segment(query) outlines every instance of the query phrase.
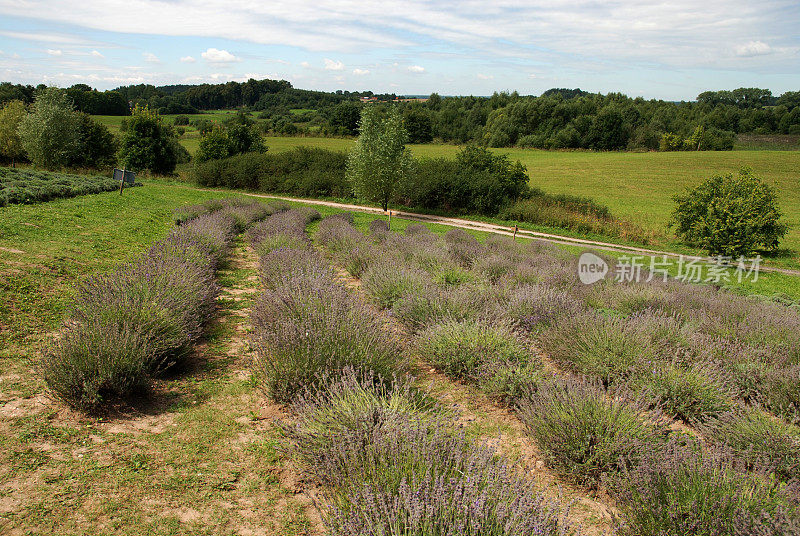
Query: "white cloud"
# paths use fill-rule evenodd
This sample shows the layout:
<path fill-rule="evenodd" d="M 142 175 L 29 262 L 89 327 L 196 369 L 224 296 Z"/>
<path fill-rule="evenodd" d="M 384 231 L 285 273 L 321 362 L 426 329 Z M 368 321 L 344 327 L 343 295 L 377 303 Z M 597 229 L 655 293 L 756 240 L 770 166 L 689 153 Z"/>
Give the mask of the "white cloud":
<path fill-rule="evenodd" d="M 180 62 L 187 63 L 195 63 L 196 61 L 194 57 L 190 56 L 185 56 L 180 58 Z"/>
<path fill-rule="evenodd" d="M 495 79 L 507 79 L 510 87 L 526 84 L 537 87 L 555 78 L 590 89 L 639 90 L 641 79 L 665 96 L 678 91 L 681 97 L 696 95 L 695 88 L 769 83 L 792 87 L 800 70 L 800 44 L 797 40 L 798 15 L 797 0 L 772 0 L 758 3 L 747 0 L 714 0 L 700 4 L 693 0 L 643 0 L 639 2 L 575 0 L 499 0 L 489 3 L 472 0 L 459 2 L 456 7 L 428 0 L 408 0 L 402 3 L 346 2 L 335 0 L 274 0 L 262 3 L 249 0 L 111 0 L 71 3 L 52 0 L 0 0 L 0 19 L 9 21 L 8 28 L 19 19 L 41 24 L 32 30 L 0 31 L 1 36 L 41 43 L 38 49 L 61 49 L 72 59 L 78 47 L 107 50 L 115 45 L 90 41 L 93 31 L 119 32 L 114 38 L 121 44 L 144 41 L 143 35 L 164 46 L 151 51 L 169 58 L 170 37 L 207 39 L 206 43 L 242 42 L 312 51 L 303 57 L 310 62 L 308 85 L 322 89 L 330 79 L 313 78 L 324 57 L 339 58 L 333 65 L 343 64 L 340 71 L 350 73 L 343 62 L 358 64 L 351 54 L 368 54 L 376 64 L 384 65 L 406 91 L 416 91 L 428 76 L 439 75 L 446 64 L 449 78 L 442 78 L 442 91 L 453 80 L 450 91 L 470 91 L 468 79 L 476 80 L 476 65 L 491 64 Z M 413 62 L 426 63 L 426 77 L 412 77 L 408 67 Z M 537 68 L 539 79 L 531 82 L 525 68 Z M 66 28 L 57 34 L 40 28 Z M 25 66 L 25 73 L 40 68 Z M 393 61 L 401 64 L 391 73 Z M 6 49 L 18 49 L 13 41 Z M 747 57 L 764 58 L 755 62 Z M 158 76 L 177 76 L 166 72 Z"/>
<path fill-rule="evenodd" d="M 415 73 L 423 73 L 425 72 L 425 68 L 421 66 L 417 65 L 413 65 L 408 67 L 408 71 Z"/>
<path fill-rule="evenodd" d="M 491 80 L 495 77 L 493 75 L 489 75 L 481 73 L 478 73 L 477 76 L 478 79 L 483 80 Z"/>
<path fill-rule="evenodd" d="M 324 66 L 325 70 L 340 71 L 344 70 L 344 64 L 340 61 L 335 61 L 328 58 L 324 58 Z"/>
<path fill-rule="evenodd" d="M 63 51 L 59 49 L 47 49 L 47 54 L 49 55 L 58 57 L 63 55 Z"/>
<path fill-rule="evenodd" d="M 85 46 L 91 44 L 87 40 L 77 37 L 67 35 L 24 32 L 4 31 L 0 31 L 0 36 L 23 40 L 38 42 L 71 45 L 81 45 Z M 0 12 L 2 12 L 2 3 L 0 3 Z"/>
<path fill-rule="evenodd" d="M 300 67 L 301 66 L 304 68 L 310 68 L 311 66 L 309 62 L 308 61 L 304 61 L 300 63 Z"/>
<path fill-rule="evenodd" d="M 766 43 L 762 41 L 751 41 L 745 44 L 737 46 L 735 49 L 737 56 L 748 57 L 764 55 L 772 53 L 772 48 Z"/>
<path fill-rule="evenodd" d="M 240 59 L 232 54 L 226 50 L 221 50 L 214 48 L 208 48 L 205 52 L 201 53 L 202 58 L 211 63 L 230 63 L 240 61 Z"/>
<path fill-rule="evenodd" d="M 357 68 L 352 71 L 354 75 L 363 76 L 363 75 L 367 75 L 371 72 L 367 69 L 363 69 Z"/>
<path fill-rule="evenodd" d="M 104 55 L 98 51 L 96 50 L 94 50 L 91 52 L 91 56 L 98 58 L 104 58 Z"/>
<path fill-rule="evenodd" d="M 149 52 L 144 52 L 143 55 L 144 61 L 148 62 L 149 63 L 160 63 L 160 59 L 154 54 Z"/>

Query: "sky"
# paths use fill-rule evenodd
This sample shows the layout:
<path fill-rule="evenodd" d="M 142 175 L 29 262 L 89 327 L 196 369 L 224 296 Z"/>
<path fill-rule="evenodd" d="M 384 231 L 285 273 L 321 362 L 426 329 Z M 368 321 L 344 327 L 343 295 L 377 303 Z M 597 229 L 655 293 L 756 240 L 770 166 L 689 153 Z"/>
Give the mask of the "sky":
<path fill-rule="evenodd" d="M 0 0 L 0 81 L 67 86 L 82 82 L 102 90 L 130 84 L 214 83 L 269 78 L 287 80 L 302 89 L 390 92 L 400 94 L 487 95 L 500 90 L 536 95 L 552 87 L 580 88 L 588 91 L 673 100 L 693 100 L 701 91 L 747 87 L 770 88 L 775 95 L 800 88 L 800 4 L 797 0 L 753 2 L 749 0 L 589 1 L 443 1 L 254 0 Z"/>

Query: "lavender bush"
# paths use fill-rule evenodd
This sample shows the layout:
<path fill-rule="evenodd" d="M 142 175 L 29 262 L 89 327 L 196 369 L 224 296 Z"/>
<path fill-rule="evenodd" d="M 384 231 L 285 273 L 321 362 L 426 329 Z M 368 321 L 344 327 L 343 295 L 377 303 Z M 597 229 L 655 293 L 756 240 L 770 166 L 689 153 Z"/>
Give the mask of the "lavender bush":
<path fill-rule="evenodd" d="M 389 225 L 386 221 L 379 219 L 373 219 L 369 225 L 369 229 L 370 233 L 374 235 L 378 235 L 382 233 L 388 233 L 390 230 Z"/>
<path fill-rule="evenodd" d="M 257 358 L 255 365 L 270 396 L 277 400 L 288 401 L 305 387 L 318 381 L 322 371 L 341 371 L 349 367 L 372 371 L 383 379 L 391 378 L 394 371 L 402 371 L 408 367 L 396 341 L 387 336 L 378 322 L 359 308 L 344 288 L 336 283 L 332 272 L 323 258 L 314 251 L 279 249 L 262 258 L 262 276 L 268 288 L 258 299 L 251 314 Z"/>
<path fill-rule="evenodd" d="M 398 257 L 387 253 L 387 255 L 379 257 L 372 262 L 362 275 L 362 287 L 373 302 L 378 306 L 384 309 L 389 309 L 401 298 L 415 292 L 419 289 L 430 284 L 430 276 L 422 271 L 405 266 Z"/>
<path fill-rule="evenodd" d="M 654 364 L 651 371 L 643 373 L 637 381 L 649 396 L 667 415 L 688 423 L 694 423 L 715 418 L 732 407 L 732 396 L 711 366 L 686 368 L 673 365 Z"/>
<path fill-rule="evenodd" d="M 564 320 L 552 326 L 541 335 L 542 346 L 555 361 L 577 373 L 600 379 L 604 384 L 608 385 L 626 380 L 651 364 L 658 358 L 658 352 L 647 334 L 632 328 L 624 319 L 592 313 L 584 313 Z"/>
<path fill-rule="evenodd" d="M 418 335 L 416 346 L 421 357 L 450 376 L 476 384 L 491 394 L 511 398 L 525 392 L 528 385 L 536 382 L 541 364 L 524 344 L 515 335 L 509 328 L 501 325 L 491 325 L 485 322 L 466 321 L 460 322 L 446 321 L 426 329 Z"/>
<path fill-rule="evenodd" d="M 797 534 L 798 498 L 796 487 L 784 485 L 756 474 L 738 471 L 736 461 L 728 456 L 714 451 L 703 451 L 674 439 L 661 449 L 642 448 L 643 457 L 641 463 L 619 474 L 612 485 L 617 491 L 625 518 L 620 532 L 631 535 L 654 534 L 660 535 L 739 536 L 759 534 L 774 535 Z"/>
<path fill-rule="evenodd" d="M 518 413 L 521 420 L 525 423 L 528 433 L 535 439 L 550 463 L 570 479 L 582 484 L 596 486 L 605 476 L 639 464 L 645 451 L 659 448 L 666 439 L 667 429 L 662 421 L 654 417 L 645 417 L 641 406 L 610 395 L 598 386 L 571 381 L 543 382 L 530 397 L 518 402 Z"/>
<path fill-rule="evenodd" d="M 323 384 L 324 388 L 300 398 L 293 406 L 298 414 L 295 424 L 285 428 L 304 467 L 326 486 L 323 520 L 331 534 L 515 534 L 566 534 L 562 506 L 544 499 L 535 489 L 535 484 L 522 477 L 489 447 L 471 444 L 454 426 L 451 419 L 406 382 L 395 382 L 389 387 L 375 388 L 373 379 L 348 371 L 341 381 Z"/>
<path fill-rule="evenodd" d="M 772 417 L 760 410 L 747 408 L 748 409 L 733 409 L 706 423 L 701 427 L 702 433 L 716 443 L 729 449 L 739 461 L 745 463 L 748 467 L 772 473 L 782 481 L 800 480 L 800 427 L 788 424 Z"/>
<path fill-rule="evenodd" d="M 227 252 L 234 238 L 237 222 L 229 213 L 232 205 L 221 203 L 207 205 L 215 209 L 188 220 L 162 240 L 155 243 L 137 260 L 121 267 L 116 274 L 90 277 L 79 289 L 72 319 L 62 338 L 47 351 L 40 364 L 40 370 L 50 390 L 70 405 L 84 409 L 94 409 L 111 397 L 124 397 L 142 390 L 149 382 L 149 378 L 179 363 L 187 355 L 192 343 L 201 336 L 203 324 L 212 314 L 218 290 L 214 280 L 214 270 Z M 263 211 L 252 203 L 239 202 L 234 205 L 245 221 L 262 217 Z"/>
<path fill-rule="evenodd" d="M 145 364 L 149 357 L 150 337 L 140 332 L 137 327 L 123 323 L 107 323 L 96 325 L 78 324 L 67 329 L 59 340 L 49 347 L 38 365 L 39 372 L 53 394 L 71 406 L 86 411 L 92 411 L 108 400 L 145 392 L 149 385 L 149 377 Z"/>

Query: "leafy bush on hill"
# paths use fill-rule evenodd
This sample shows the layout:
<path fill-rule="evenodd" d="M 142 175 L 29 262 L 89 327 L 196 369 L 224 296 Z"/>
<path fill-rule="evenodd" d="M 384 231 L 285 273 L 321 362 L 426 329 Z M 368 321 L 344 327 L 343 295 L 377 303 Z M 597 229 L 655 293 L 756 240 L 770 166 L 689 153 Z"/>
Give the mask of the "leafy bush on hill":
<path fill-rule="evenodd" d="M 771 251 L 776 249 L 780 240 L 789 229 L 782 221 L 775 188 L 766 184 L 749 169 L 743 167 L 736 176 L 732 173 L 712 177 L 696 187 L 673 197 L 676 204 L 671 223 L 676 227 L 676 234 L 688 243 L 708 250 L 713 255 L 721 255 L 734 257 L 751 255 L 759 251 Z"/>
<path fill-rule="evenodd" d="M 258 190 L 302 196 L 331 197 L 350 197 L 351 191 L 345 179 L 346 154 L 322 149 L 299 147 L 290 151 L 264 154 L 254 153 L 243 154 L 220 160 L 212 160 L 196 164 L 192 173 L 193 178 L 199 185 L 251 190 Z"/>

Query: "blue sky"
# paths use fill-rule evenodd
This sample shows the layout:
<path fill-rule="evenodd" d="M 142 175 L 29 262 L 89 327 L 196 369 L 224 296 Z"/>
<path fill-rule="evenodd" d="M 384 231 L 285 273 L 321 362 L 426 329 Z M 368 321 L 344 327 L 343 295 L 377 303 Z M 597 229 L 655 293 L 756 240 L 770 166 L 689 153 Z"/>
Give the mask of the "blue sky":
<path fill-rule="evenodd" d="M 300 88 L 328 90 L 344 89 L 409 94 L 490 94 L 494 91 L 516 90 L 523 94 L 539 94 L 550 87 L 574 87 L 601 92 L 620 91 L 629 95 L 674 100 L 694 98 L 701 90 L 756 86 L 771 88 L 775 94 L 800 89 L 800 1 L 753 2 L 749 0 L 644 2 L 562 1 L 457 1 L 356 2 L 351 0 L 279 1 L 225 0 L 83 0 L 79 2 L 36 0 L 0 0 L 0 80 L 18 83 L 64 85 L 84 82 L 101 89 L 136 83 L 160 84 L 241 81 L 251 78 L 283 78 Z"/>

